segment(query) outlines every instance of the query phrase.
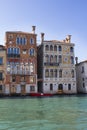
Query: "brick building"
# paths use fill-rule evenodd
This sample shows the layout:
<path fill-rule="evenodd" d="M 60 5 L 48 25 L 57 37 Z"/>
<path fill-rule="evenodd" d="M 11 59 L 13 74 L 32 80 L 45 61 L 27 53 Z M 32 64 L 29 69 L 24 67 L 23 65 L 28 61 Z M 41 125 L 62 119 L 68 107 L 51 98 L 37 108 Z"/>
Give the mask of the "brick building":
<path fill-rule="evenodd" d="M 0 45 L 0 94 L 3 94 L 5 89 L 6 75 L 6 50 L 4 46 L 2 45 Z"/>
<path fill-rule="evenodd" d="M 37 50 L 36 39 L 37 35 L 35 33 L 35 26 L 32 26 L 32 33 L 23 32 L 19 31 L 10 31 L 6 32 L 6 40 L 7 58 L 7 67 L 6 82 L 5 93 L 8 94 L 18 94 L 25 95 L 33 92 L 37 92 Z"/>

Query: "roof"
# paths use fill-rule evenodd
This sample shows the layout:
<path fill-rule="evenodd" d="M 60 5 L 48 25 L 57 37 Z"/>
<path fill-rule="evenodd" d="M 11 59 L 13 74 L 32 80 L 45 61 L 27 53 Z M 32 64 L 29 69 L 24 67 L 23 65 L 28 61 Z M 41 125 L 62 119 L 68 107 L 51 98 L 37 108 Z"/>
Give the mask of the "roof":
<path fill-rule="evenodd" d="M 87 60 L 85 60 L 81 62 L 76 64 L 77 65 L 84 64 L 82 63 L 87 63 Z"/>
<path fill-rule="evenodd" d="M 27 32 L 19 31 L 8 31 L 5 33 L 16 33 L 14 34 L 18 33 L 25 34 L 37 35 L 37 34 Z"/>

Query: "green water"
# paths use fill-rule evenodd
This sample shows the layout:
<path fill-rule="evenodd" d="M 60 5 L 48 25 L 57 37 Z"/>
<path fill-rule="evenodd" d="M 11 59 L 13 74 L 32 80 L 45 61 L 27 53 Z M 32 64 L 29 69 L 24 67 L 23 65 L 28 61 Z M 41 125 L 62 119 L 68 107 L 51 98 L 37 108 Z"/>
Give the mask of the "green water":
<path fill-rule="evenodd" d="M 0 130 L 87 130 L 87 97 L 85 96 L 78 96 L 80 97 L 74 96 L 62 96 L 62 97 L 44 98 L 33 98 L 11 99 L 0 99 Z"/>

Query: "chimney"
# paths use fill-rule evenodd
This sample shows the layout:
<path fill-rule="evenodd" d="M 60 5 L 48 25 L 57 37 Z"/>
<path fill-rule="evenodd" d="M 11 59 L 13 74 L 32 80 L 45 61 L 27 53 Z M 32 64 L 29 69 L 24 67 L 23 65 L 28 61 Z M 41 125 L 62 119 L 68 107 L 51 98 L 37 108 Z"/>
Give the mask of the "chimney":
<path fill-rule="evenodd" d="M 43 43 L 44 39 L 44 33 L 41 33 L 41 43 Z"/>
<path fill-rule="evenodd" d="M 75 57 L 76 64 L 78 64 L 78 57 Z"/>
<path fill-rule="evenodd" d="M 35 34 L 35 30 L 36 26 L 32 26 L 32 33 Z"/>
<path fill-rule="evenodd" d="M 66 40 L 67 43 L 71 43 L 71 35 L 67 35 Z"/>

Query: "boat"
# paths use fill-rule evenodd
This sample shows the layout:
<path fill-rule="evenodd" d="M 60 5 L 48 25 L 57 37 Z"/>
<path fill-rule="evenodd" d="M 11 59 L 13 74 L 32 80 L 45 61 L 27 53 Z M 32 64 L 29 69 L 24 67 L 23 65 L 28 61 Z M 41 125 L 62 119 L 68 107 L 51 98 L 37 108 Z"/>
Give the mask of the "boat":
<path fill-rule="evenodd" d="M 35 97 L 42 97 L 49 96 L 53 96 L 53 94 L 49 93 L 30 93 L 30 96 Z"/>

